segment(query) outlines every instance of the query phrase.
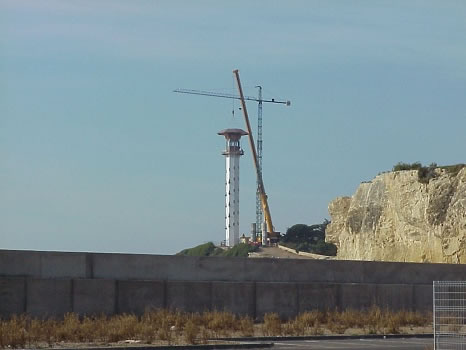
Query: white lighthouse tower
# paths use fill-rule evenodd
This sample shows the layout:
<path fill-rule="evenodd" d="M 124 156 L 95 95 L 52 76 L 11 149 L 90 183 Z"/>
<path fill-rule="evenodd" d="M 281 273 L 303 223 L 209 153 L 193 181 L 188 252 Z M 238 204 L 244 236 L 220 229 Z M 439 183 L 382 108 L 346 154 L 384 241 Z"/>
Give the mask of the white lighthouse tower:
<path fill-rule="evenodd" d="M 226 144 L 225 151 L 222 152 L 226 159 L 226 187 L 225 202 L 226 238 L 225 245 L 231 247 L 239 243 L 239 159 L 245 152 L 241 149 L 240 140 L 241 136 L 247 135 L 248 133 L 241 129 L 226 129 L 217 133 L 224 136 L 226 140 Z"/>

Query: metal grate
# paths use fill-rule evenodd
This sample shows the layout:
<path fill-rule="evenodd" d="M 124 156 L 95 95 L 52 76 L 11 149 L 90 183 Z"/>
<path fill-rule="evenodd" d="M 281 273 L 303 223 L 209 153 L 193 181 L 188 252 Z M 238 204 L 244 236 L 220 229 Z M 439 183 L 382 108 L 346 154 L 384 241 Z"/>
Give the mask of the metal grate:
<path fill-rule="evenodd" d="M 466 350 L 466 282 L 454 281 L 433 281 L 433 315 L 434 337 L 434 350 Z"/>

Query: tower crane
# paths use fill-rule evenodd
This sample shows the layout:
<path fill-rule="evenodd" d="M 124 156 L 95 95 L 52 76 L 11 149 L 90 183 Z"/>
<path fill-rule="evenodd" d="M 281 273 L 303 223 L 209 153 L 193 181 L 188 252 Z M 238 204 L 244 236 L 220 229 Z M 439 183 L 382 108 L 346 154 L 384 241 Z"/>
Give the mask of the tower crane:
<path fill-rule="evenodd" d="M 255 151 L 257 158 L 257 175 L 256 210 L 256 234 L 262 236 L 261 226 L 263 221 L 263 215 L 260 185 L 260 180 L 262 177 L 262 151 L 263 147 L 262 124 L 262 108 L 263 103 L 267 103 L 280 104 L 290 106 L 291 102 L 288 100 L 264 99 L 262 96 L 262 86 L 255 86 L 258 90 L 258 97 L 247 96 L 243 96 L 244 100 L 258 102 L 258 117 L 257 140 L 257 148 Z M 233 99 L 241 100 L 241 96 L 227 93 L 221 93 L 209 91 L 188 89 L 176 89 L 172 92 L 187 94 Z"/>

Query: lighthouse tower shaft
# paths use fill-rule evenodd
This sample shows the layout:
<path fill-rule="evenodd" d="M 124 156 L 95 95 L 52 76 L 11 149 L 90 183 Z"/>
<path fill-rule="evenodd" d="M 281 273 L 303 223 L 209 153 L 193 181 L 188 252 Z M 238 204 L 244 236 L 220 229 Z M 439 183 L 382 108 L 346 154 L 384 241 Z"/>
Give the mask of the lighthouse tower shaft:
<path fill-rule="evenodd" d="M 226 246 L 233 246 L 239 243 L 239 159 L 240 155 L 226 155 L 226 179 L 225 184 L 226 184 L 225 207 L 226 231 Z"/>
<path fill-rule="evenodd" d="M 225 136 L 226 144 L 225 150 L 221 153 L 225 156 L 226 163 L 225 190 L 225 242 L 226 246 L 233 246 L 239 243 L 239 177 L 240 173 L 239 162 L 240 157 L 245 153 L 241 148 L 240 141 L 241 136 L 248 134 L 240 129 L 228 129 L 220 132 L 218 134 Z"/>

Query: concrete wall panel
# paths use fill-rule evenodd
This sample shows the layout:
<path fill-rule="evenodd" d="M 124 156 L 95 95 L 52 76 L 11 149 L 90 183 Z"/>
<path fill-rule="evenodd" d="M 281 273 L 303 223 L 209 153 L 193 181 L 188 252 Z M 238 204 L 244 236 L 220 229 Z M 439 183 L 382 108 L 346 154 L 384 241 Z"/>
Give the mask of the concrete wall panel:
<path fill-rule="evenodd" d="M 363 273 L 364 262 L 358 261 L 345 261 L 323 260 L 305 260 L 308 261 L 314 261 L 317 263 L 312 266 L 315 276 L 305 282 L 327 282 L 334 283 L 332 282 L 345 283 L 362 283 L 364 278 Z"/>
<path fill-rule="evenodd" d="M 313 310 L 322 310 L 320 311 L 335 309 L 338 304 L 338 285 L 331 283 L 298 283 L 298 303 L 299 301 L 298 309 L 300 313 Z"/>
<path fill-rule="evenodd" d="M 209 281 L 254 281 L 249 279 L 248 279 L 245 273 L 247 269 L 246 262 L 251 259 L 238 257 L 196 257 L 196 259 L 192 261 L 192 266 L 196 271 L 194 275 L 200 280 Z M 182 262 L 189 264 L 192 257 L 184 257 L 188 259 Z M 167 279 L 173 279 L 171 274 Z M 191 276 L 185 280 L 192 280 Z"/>
<path fill-rule="evenodd" d="M 255 284 L 251 282 L 212 282 L 212 310 L 227 311 L 240 315 L 249 315 L 254 317 L 255 309 Z"/>
<path fill-rule="evenodd" d="M 81 315 L 105 314 L 110 315 L 115 313 L 116 301 L 116 280 L 92 279 L 77 279 L 73 281 L 73 311 Z"/>
<path fill-rule="evenodd" d="M 351 262 L 351 269 L 340 261 L 322 260 L 290 259 L 274 259 L 270 258 L 256 259 L 251 259 L 245 258 L 245 270 L 243 274 L 243 280 L 251 281 L 272 282 L 332 282 L 339 281 L 348 282 L 352 281 L 359 282 L 362 270 L 361 266 L 362 262 Z"/>
<path fill-rule="evenodd" d="M 376 284 L 376 305 L 382 308 L 387 308 L 391 310 L 413 310 L 413 286 L 404 284 L 405 285 L 395 284 Z"/>
<path fill-rule="evenodd" d="M 86 278 L 86 253 L 72 253 L 54 252 L 50 252 L 47 254 L 41 254 L 40 265 L 40 278 Z"/>
<path fill-rule="evenodd" d="M 14 314 L 23 314 L 26 310 L 26 283 L 25 278 L 0 278 L 0 317 L 8 317 Z"/>
<path fill-rule="evenodd" d="M 137 254 L 98 254 L 92 254 L 93 268 L 93 273 L 95 278 L 112 278 L 122 280 L 159 280 L 174 279 L 173 276 L 177 276 L 175 280 L 203 280 L 199 275 L 202 271 L 198 265 L 199 257 L 167 256 Z"/>
<path fill-rule="evenodd" d="M 44 318 L 49 317 L 61 317 L 66 313 L 72 311 L 72 281 L 69 279 L 27 279 L 27 291 L 26 312 L 32 316 Z"/>
<path fill-rule="evenodd" d="M 201 312 L 212 309 L 212 282 L 175 281 L 168 281 L 166 289 L 167 293 L 167 308 L 174 310 L 178 309 L 190 312 Z"/>
<path fill-rule="evenodd" d="M 0 276 L 20 276 L 35 277 L 40 278 L 41 276 L 40 262 L 41 256 L 46 252 L 31 252 L 27 251 L 5 250 L 0 250 Z"/>
<path fill-rule="evenodd" d="M 377 303 L 376 296 L 377 289 L 375 284 L 340 284 L 339 287 L 340 290 L 339 295 L 339 310 L 352 309 L 367 309 Z"/>
<path fill-rule="evenodd" d="M 421 311 L 428 311 L 428 312 L 433 310 L 433 284 L 428 284 L 426 285 L 413 285 L 413 298 L 414 310 Z"/>
<path fill-rule="evenodd" d="M 298 288 L 296 283 L 285 283 L 263 282 L 258 282 L 256 285 L 256 317 L 261 318 L 267 313 L 278 313 L 281 318 L 286 319 L 291 318 L 296 316 L 298 312 Z"/>
<path fill-rule="evenodd" d="M 138 315 L 143 314 L 146 310 L 159 309 L 165 308 L 165 283 L 162 281 L 118 281 L 118 302 L 117 313 L 134 313 Z"/>
<path fill-rule="evenodd" d="M 363 277 L 362 282 L 367 283 L 396 284 L 430 284 L 435 280 L 464 280 L 466 276 L 464 271 L 465 265 L 463 264 L 424 263 L 385 262 L 360 262 L 364 264 L 362 273 Z M 352 266 L 353 261 L 351 261 L 349 267 Z"/>

